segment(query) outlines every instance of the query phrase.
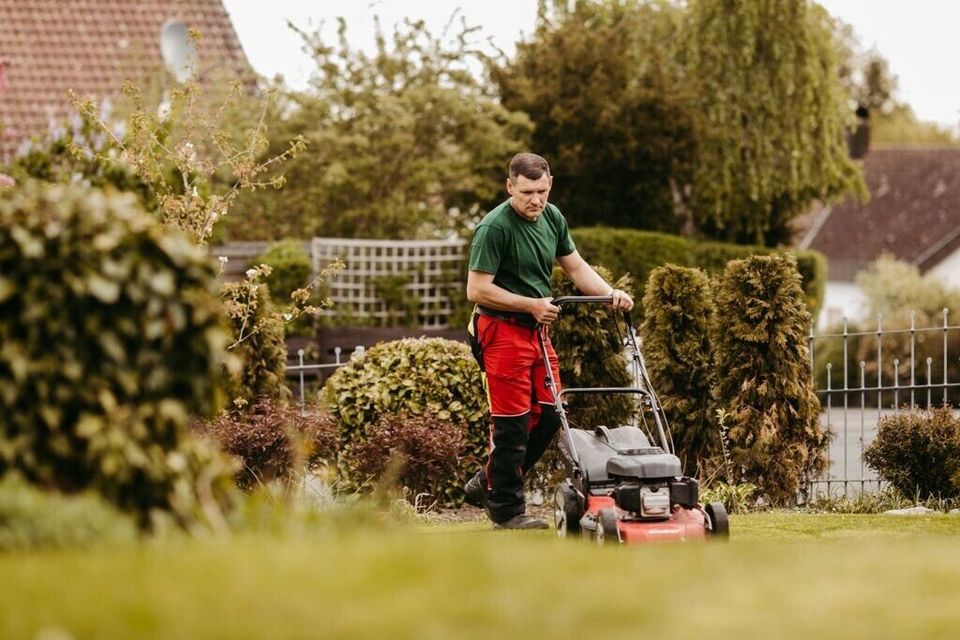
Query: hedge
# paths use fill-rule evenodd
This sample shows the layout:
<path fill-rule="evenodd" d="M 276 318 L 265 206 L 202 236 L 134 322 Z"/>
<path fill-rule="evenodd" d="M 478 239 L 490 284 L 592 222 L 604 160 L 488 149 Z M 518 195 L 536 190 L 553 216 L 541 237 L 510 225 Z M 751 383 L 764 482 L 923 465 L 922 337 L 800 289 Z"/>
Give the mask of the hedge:
<path fill-rule="evenodd" d="M 812 316 L 816 317 L 822 304 L 827 273 L 826 258 L 818 252 L 809 250 L 785 250 L 758 246 L 738 245 L 716 242 L 702 242 L 657 232 L 599 227 L 573 229 L 571 233 L 581 255 L 591 264 L 601 264 L 614 273 L 629 273 L 636 284 L 638 301 L 642 299 L 649 274 L 654 268 L 670 263 L 680 266 L 700 268 L 710 274 L 721 274 L 729 261 L 755 255 L 767 255 L 775 253 L 789 253 L 795 257 L 802 280 L 805 302 Z"/>

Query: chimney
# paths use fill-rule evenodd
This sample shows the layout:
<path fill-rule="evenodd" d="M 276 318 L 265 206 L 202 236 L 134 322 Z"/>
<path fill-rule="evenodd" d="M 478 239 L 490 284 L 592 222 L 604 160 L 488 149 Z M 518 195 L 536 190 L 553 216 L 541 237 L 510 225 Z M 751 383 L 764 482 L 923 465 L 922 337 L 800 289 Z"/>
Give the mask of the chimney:
<path fill-rule="evenodd" d="M 855 112 L 857 119 L 857 125 L 847 136 L 848 153 L 852 159 L 862 159 L 869 152 L 870 139 L 869 108 L 859 105 Z"/>

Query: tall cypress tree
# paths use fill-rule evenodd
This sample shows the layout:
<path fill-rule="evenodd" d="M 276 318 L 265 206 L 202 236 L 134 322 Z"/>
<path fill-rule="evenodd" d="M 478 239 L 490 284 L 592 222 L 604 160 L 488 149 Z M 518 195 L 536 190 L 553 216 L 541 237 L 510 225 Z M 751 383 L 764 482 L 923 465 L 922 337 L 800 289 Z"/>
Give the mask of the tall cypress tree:
<path fill-rule="evenodd" d="M 718 312 L 714 336 L 717 404 L 727 413 L 726 423 L 735 476 L 731 481 L 747 481 L 755 484 L 775 505 L 792 502 L 804 478 L 819 475 L 826 468 L 829 437 L 819 425 L 819 402 L 815 394 L 809 364 L 807 336 L 812 318 L 804 303 L 800 277 L 793 256 L 777 254 L 766 256 L 755 256 L 729 263 L 718 285 L 715 298 Z"/>
<path fill-rule="evenodd" d="M 672 434 L 677 453 L 683 461 L 686 473 L 708 472 L 710 460 L 719 449 L 719 439 L 712 413 L 714 405 L 711 394 L 713 381 L 711 333 L 715 312 L 708 275 L 699 270 L 670 264 L 656 269 L 650 274 L 643 300 L 645 315 L 641 330 L 643 337 L 643 348 L 651 378 L 671 427 Z"/>

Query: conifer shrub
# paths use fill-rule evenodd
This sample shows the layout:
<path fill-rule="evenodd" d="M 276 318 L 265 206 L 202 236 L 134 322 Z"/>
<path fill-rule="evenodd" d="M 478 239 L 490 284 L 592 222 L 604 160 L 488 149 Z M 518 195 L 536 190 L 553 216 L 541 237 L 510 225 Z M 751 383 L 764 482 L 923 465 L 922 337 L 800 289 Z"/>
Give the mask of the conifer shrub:
<path fill-rule="evenodd" d="M 261 397 L 248 407 L 227 411 L 215 419 L 197 424 L 197 430 L 215 440 L 223 451 L 239 458 L 241 464 L 236 477 L 238 485 L 244 489 L 251 489 L 260 484 L 276 480 L 289 481 L 297 470 L 303 471 L 314 465 L 335 463 L 339 441 L 339 427 L 327 412 L 314 409 L 302 416 L 299 408 L 275 399 Z"/>
<path fill-rule="evenodd" d="M 567 387 L 620 387 L 633 386 L 623 352 L 623 340 L 626 329 L 619 311 L 616 318 L 608 305 L 594 304 L 571 304 L 563 308 L 559 318 L 550 325 L 550 336 L 559 361 L 561 381 Z M 613 427 L 629 423 L 633 416 L 636 399 L 626 395 L 612 394 L 598 395 L 569 395 L 567 405 L 568 417 L 575 424 L 585 428 L 603 425 Z M 554 297 L 582 295 L 559 267 L 553 270 L 551 286 Z M 613 283 L 611 272 L 601 266 L 594 266 L 597 273 L 614 286 L 631 294 L 632 279 L 623 277 Z"/>
<path fill-rule="evenodd" d="M 948 499 L 960 496 L 960 420 L 948 405 L 925 412 L 905 412 L 880 418 L 876 437 L 864 450 L 863 459 L 878 475 L 907 497 Z"/>
<path fill-rule="evenodd" d="M 228 392 L 234 407 L 242 408 L 257 398 L 265 397 L 286 400 L 293 396 L 286 384 L 287 350 L 284 335 L 283 318 L 271 312 L 271 298 L 267 285 L 247 281 L 224 284 L 222 296 L 228 311 L 234 337 L 240 341 L 232 350 L 241 363 L 239 370 L 233 372 L 229 379 Z"/>
<path fill-rule="evenodd" d="M 808 358 L 807 335 L 811 322 L 795 261 L 790 255 L 752 256 L 729 263 L 716 289 L 715 300 L 718 311 L 714 337 L 717 405 L 726 415 L 730 451 L 735 475 L 731 483 L 749 482 L 759 486 L 759 492 L 777 505 L 792 502 L 805 478 L 819 475 L 826 467 L 829 436 L 819 426 L 819 403 L 814 392 Z"/>
<path fill-rule="evenodd" d="M 641 330 L 645 358 L 650 376 L 670 425 L 676 451 L 683 461 L 686 473 L 706 472 L 716 466 L 712 460 L 719 451 L 718 429 L 713 420 L 714 403 L 712 397 L 714 379 L 711 332 L 716 315 L 709 278 L 701 270 L 667 264 L 652 271 L 642 302 L 646 310 Z"/>
<path fill-rule="evenodd" d="M 214 267 L 209 257 L 183 236 L 164 229 L 140 209 L 131 195 L 107 195 L 95 190 L 28 183 L 0 197 L 0 476 L 16 471 L 33 484 L 71 494 L 93 488 L 122 509 L 135 513 L 141 526 L 149 524 L 153 514 L 170 513 L 185 527 L 202 521 L 228 502 L 232 484 L 229 466 L 219 452 L 192 437 L 187 426 L 189 416 L 211 415 L 221 402 L 228 336 L 217 294 Z"/>
<path fill-rule="evenodd" d="M 359 486 L 372 486 L 383 480 L 395 459 L 400 466 L 395 480 L 408 500 L 416 504 L 424 503 L 442 506 L 455 506 L 463 501 L 463 479 L 476 470 L 478 460 L 468 443 L 468 430 L 465 421 L 439 417 L 429 411 L 421 414 L 397 413 L 383 413 L 344 449 L 341 467 L 345 468 L 352 483 Z"/>
<path fill-rule="evenodd" d="M 487 451 L 489 412 L 478 366 L 467 344 L 439 338 L 408 338 L 378 344 L 336 371 L 327 381 L 322 392 L 324 402 L 340 425 L 342 444 L 349 444 L 362 436 L 366 428 L 385 414 L 433 415 L 436 419 L 431 424 L 451 427 L 462 422 L 466 424 L 466 454 L 481 456 Z"/>

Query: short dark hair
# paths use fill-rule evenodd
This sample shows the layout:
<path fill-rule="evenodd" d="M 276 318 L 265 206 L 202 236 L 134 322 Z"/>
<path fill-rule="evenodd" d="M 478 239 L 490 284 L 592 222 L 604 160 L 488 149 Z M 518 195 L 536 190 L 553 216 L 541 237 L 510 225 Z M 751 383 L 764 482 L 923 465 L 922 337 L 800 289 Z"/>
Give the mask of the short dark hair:
<path fill-rule="evenodd" d="M 519 153 L 514 156 L 509 165 L 508 175 L 511 180 L 516 180 L 517 177 L 521 175 L 531 180 L 538 180 L 545 174 L 549 177 L 551 174 L 548 162 L 541 156 L 531 153 Z"/>

